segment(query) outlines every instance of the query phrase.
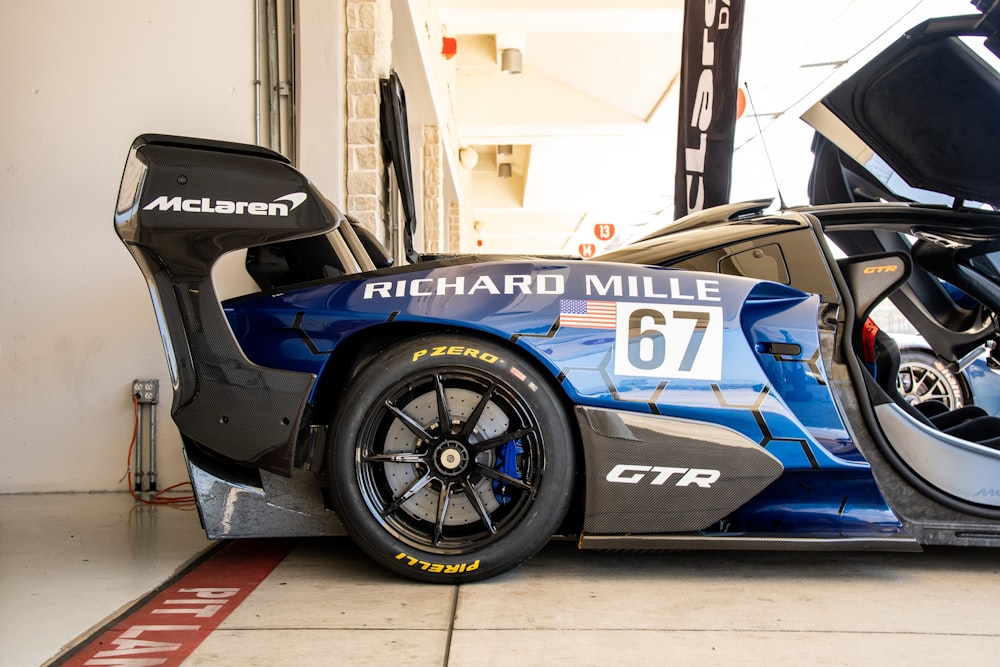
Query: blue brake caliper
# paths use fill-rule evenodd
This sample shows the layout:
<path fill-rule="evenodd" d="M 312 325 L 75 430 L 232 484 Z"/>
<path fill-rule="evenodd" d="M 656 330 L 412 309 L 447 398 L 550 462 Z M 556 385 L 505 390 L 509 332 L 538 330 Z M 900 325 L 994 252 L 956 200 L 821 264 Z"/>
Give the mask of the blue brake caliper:
<path fill-rule="evenodd" d="M 523 453 L 523 447 L 520 439 L 509 441 L 499 449 L 495 469 L 505 475 L 515 479 L 522 479 L 517 466 L 517 457 Z M 493 479 L 492 486 L 497 501 L 502 505 L 506 505 L 512 501 L 512 497 L 507 491 L 507 484 Z"/>

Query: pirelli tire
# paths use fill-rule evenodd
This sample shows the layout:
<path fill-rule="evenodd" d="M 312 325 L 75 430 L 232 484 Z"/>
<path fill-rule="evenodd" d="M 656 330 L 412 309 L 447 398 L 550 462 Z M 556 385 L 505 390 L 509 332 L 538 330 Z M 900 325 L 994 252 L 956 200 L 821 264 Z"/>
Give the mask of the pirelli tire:
<path fill-rule="evenodd" d="M 402 341 L 366 363 L 348 385 L 335 417 L 326 459 L 335 508 L 353 540 L 376 561 L 393 571 L 416 580 L 439 583 L 464 583 L 488 578 L 516 567 L 539 551 L 561 524 L 571 499 L 574 464 L 573 429 L 549 378 L 517 350 L 473 336 L 435 334 Z"/>
<path fill-rule="evenodd" d="M 900 355 L 900 366 L 897 376 L 897 391 L 904 399 L 912 404 L 918 404 L 930 401 L 939 401 L 949 410 L 955 410 L 971 402 L 971 397 L 963 377 L 952 372 L 931 353 L 917 349 L 902 349 Z"/>

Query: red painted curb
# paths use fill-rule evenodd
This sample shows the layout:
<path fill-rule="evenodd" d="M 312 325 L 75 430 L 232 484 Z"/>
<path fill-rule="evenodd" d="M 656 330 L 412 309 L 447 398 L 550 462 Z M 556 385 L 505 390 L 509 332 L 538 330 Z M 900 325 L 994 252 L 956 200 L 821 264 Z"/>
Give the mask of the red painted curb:
<path fill-rule="evenodd" d="M 102 631 L 73 650 L 65 660 L 56 660 L 55 664 L 73 667 L 94 666 L 155 667 L 180 665 L 257 587 L 287 556 L 295 545 L 296 541 L 266 539 L 229 542 L 143 603 L 129 611 Z"/>

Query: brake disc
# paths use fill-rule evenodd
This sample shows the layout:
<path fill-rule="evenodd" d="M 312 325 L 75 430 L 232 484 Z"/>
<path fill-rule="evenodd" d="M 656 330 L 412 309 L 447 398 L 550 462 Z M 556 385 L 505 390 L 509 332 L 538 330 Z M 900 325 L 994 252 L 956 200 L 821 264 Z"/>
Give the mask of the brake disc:
<path fill-rule="evenodd" d="M 427 472 L 427 465 L 415 463 L 389 462 L 384 465 L 386 481 L 395 497 L 399 497 Z M 387 431 L 384 446 L 384 453 L 427 453 L 428 443 L 423 441 L 396 419 Z M 432 483 L 421 489 L 402 505 L 402 509 L 413 517 L 434 523 L 437 516 L 440 486 Z M 434 392 L 427 392 L 402 407 L 404 413 L 419 423 L 429 432 L 436 433 L 439 425 L 437 398 Z M 491 401 L 483 412 L 469 440 L 472 444 L 492 438 L 507 431 L 510 419 Z M 445 395 L 453 427 L 462 424 L 471 414 L 482 398 L 480 394 L 466 389 L 446 388 Z M 448 509 L 444 520 L 445 525 L 462 525 L 480 521 L 480 514 L 457 483 L 449 496 Z M 488 514 L 501 507 L 489 479 L 480 477 L 475 483 L 475 490 Z M 475 462 L 491 468 L 497 465 L 497 456 L 493 450 L 479 454 Z"/>

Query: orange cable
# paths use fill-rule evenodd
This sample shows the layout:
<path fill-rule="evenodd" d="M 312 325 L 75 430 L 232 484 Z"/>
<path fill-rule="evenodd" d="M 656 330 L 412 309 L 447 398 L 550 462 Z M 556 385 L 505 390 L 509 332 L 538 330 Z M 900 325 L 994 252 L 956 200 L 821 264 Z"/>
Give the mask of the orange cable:
<path fill-rule="evenodd" d="M 150 505 L 186 505 L 194 503 L 196 499 L 194 495 L 164 498 L 163 494 L 182 486 L 190 486 L 191 482 L 182 482 L 170 486 L 153 493 L 152 499 L 142 498 L 136 494 L 131 476 L 131 469 L 132 454 L 138 439 L 139 410 L 138 395 L 133 393 L 134 417 L 133 432 L 128 450 L 125 479 L 130 493 L 135 502 Z"/>

